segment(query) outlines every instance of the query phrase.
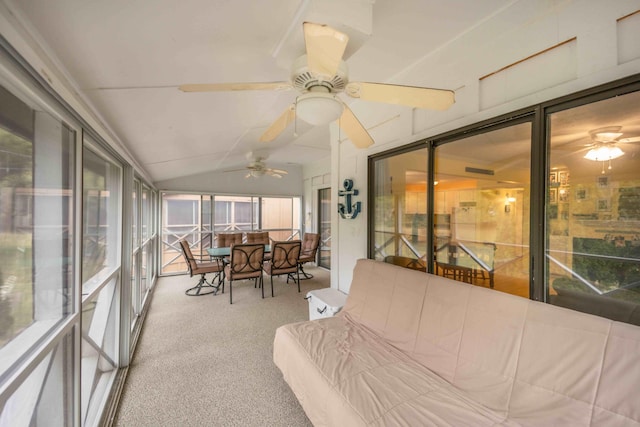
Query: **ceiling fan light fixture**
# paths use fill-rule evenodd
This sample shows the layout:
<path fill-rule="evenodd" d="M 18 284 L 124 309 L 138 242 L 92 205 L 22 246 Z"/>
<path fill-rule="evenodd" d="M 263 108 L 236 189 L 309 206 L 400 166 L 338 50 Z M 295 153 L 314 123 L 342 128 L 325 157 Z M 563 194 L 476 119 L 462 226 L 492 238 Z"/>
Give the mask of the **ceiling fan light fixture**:
<path fill-rule="evenodd" d="M 583 158 L 594 161 L 606 161 L 615 159 L 620 157 L 625 154 L 620 148 L 614 145 L 610 146 L 605 144 L 596 147 L 589 150 Z"/>
<path fill-rule="evenodd" d="M 308 123 L 312 125 L 320 125 L 327 124 L 336 120 L 340 117 L 343 111 L 343 104 L 336 96 L 329 93 L 322 93 L 315 92 L 298 96 L 296 103 L 296 116 Z"/>

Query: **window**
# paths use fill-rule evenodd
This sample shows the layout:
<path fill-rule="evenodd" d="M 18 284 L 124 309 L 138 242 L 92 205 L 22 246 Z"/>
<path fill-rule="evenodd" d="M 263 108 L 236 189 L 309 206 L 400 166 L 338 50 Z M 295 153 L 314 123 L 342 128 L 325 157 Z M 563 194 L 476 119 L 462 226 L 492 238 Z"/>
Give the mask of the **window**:
<path fill-rule="evenodd" d="M 409 259 L 423 267 L 426 266 L 427 252 L 426 220 L 427 216 L 427 181 L 428 149 L 424 147 L 377 159 L 374 163 L 373 201 L 374 199 L 373 222 L 374 260 L 394 259 L 389 257 L 402 257 L 397 259 Z"/>
<path fill-rule="evenodd" d="M 429 183 L 429 149 L 422 143 L 380 156 L 371 162 L 373 170 L 373 258 L 437 274 L 457 280 L 522 296 L 529 297 L 529 226 L 531 122 L 497 128 L 439 144 L 433 150 L 434 179 Z M 429 184 L 433 193 L 433 217 L 429 218 Z M 433 225 L 432 235 L 428 236 L 430 218 Z"/>
<path fill-rule="evenodd" d="M 65 426 L 73 425 L 73 385 L 74 379 L 73 360 L 73 332 L 65 335 L 54 349 L 44 354 L 36 367 L 7 400 L 0 414 L 0 426 L 32 425 Z M 40 420 L 38 423 L 33 420 Z"/>
<path fill-rule="evenodd" d="M 29 348 L 55 328 L 61 320 L 74 313 L 73 265 L 74 231 L 73 209 L 74 197 L 74 131 L 55 117 L 19 98 L 5 88 L 0 87 L 0 254 L 1 258 L 0 269 L 0 377 L 8 372 L 20 356 L 27 353 Z"/>
<path fill-rule="evenodd" d="M 277 241 L 282 241 L 296 239 L 300 239 L 300 233 L 292 234 L 292 230 L 300 230 L 300 224 L 299 218 L 300 208 L 300 198 L 285 198 L 261 197 L 260 224 L 260 230 L 269 231 L 270 238 Z"/>
<path fill-rule="evenodd" d="M 199 219 L 199 196 L 190 197 L 182 199 L 174 198 L 165 198 L 166 206 L 166 213 L 167 223 L 177 226 L 190 226 L 197 223 Z"/>
<path fill-rule="evenodd" d="M 549 301 L 554 304 L 631 323 L 640 324 L 640 201 L 640 91 L 554 112 L 548 116 L 550 150 L 546 220 L 546 261 Z"/>
<path fill-rule="evenodd" d="M 155 281 L 156 273 L 154 260 L 157 241 L 156 223 L 156 207 L 157 193 L 138 179 L 134 179 L 132 201 L 132 234 L 133 246 L 131 261 L 131 329 L 135 328 L 143 307 L 152 285 Z"/>
<path fill-rule="evenodd" d="M 91 139 L 91 129 L 84 130 L 73 114 L 32 81 L 33 70 L 24 70 L 2 46 L 0 55 L 0 425 L 35 425 L 60 426 L 97 424 L 105 409 L 119 364 L 121 351 L 132 350 L 129 336 L 120 334 L 120 323 L 131 314 L 131 333 L 136 335 L 142 325 L 134 320 L 144 307 L 144 300 L 133 297 L 131 312 L 122 304 L 130 297 L 122 292 L 122 281 L 132 282 L 132 293 L 140 290 L 140 268 L 146 268 L 146 291 L 151 286 L 156 273 L 157 226 L 157 192 L 135 179 L 133 193 L 123 194 L 123 171 L 133 177 L 133 169 L 108 152 L 104 143 Z M 133 255 L 122 261 L 123 214 L 134 216 L 131 227 Z M 123 262 L 132 264 L 131 277 L 121 277 Z M 123 197 L 132 197 L 132 210 L 123 213 Z"/>
<path fill-rule="evenodd" d="M 138 267 L 137 259 L 140 245 L 140 239 L 138 235 L 138 229 L 140 231 L 138 214 L 140 210 L 138 206 L 140 189 L 141 185 L 139 180 L 135 179 L 133 184 L 132 199 L 132 246 L 131 269 L 131 309 L 130 316 L 132 329 L 133 329 L 137 320 L 139 314 L 139 300 L 138 295 L 140 291 Z"/>
<path fill-rule="evenodd" d="M 179 245 L 179 239 L 187 238 L 192 246 L 200 242 L 202 238 L 202 224 L 201 220 L 202 204 L 202 195 L 178 194 L 172 194 L 162 193 L 162 210 L 163 214 L 162 223 L 162 234 L 161 273 L 187 272 L 187 267 Z"/>
<path fill-rule="evenodd" d="M 438 146 L 435 151 L 434 224 L 434 271 L 437 274 L 529 298 L 529 224 L 531 123 L 527 122 L 482 133 Z"/>
<path fill-rule="evenodd" d="M 66 425 L 74 403 L 74 372 L 71 368 L 74 358 L 74 348 L 70 323 L 74 317 L 78 318 L 79 308 L 75 303 L 77 289 L 74 285 L 75 221 L 74 206 L 77 201 L 75 184 L 76 132 L 49 108 L 19 91 L 1 74 L 0 82 L 0 390 L 4 390 L 0 412 L 0 425 L 28 425 L 35 420 L 46 419 L 50 425 Z M 18 372 L 23 375 L 14 385 L 6 381 Z"/>
<path fill-rule="evenodd" d="M 418 144 L 371 156 L 369 162 L 371 195 L 370 258 L 383 259 L 390 255 L 429 259 L 428 271 L 458 280 L 633 324 L 640 324 L 640 147 L 640 84 L 634 76 L 438 136 L 427 142 L 433 153 L 432 200 L 428 194 L 410 195 L 409 174 L 428 176 L 429 170 L 418 171 L 413 162 L 421 149 Z M 409 228 L 405 215 L 418 211 L 410 201 L 418 197 L 434 201 L 432 207 L 426 206 L 427 224 L 433 227 L 432 245 L 423 257 L 414 243 L 420 244 L 427 225 L 419 224 L 417 234 Z M 422 199 L 415 206 L 425 206 Z"/>
<path fill-rule="evenodd" d="M 119 304 L 117 299 L 120 287 L 122 232 L 121 224 L 122 214 L 122 168 L 115 159 L 103 152 L 93 140 L 85 135 L 83 154 L 83 280 L 81 360 L 81 416 L 84 423 L 92 423 L 99 417 L 113 377 L 116 373 L 118 364 L 118 346 Z"/>
<path fill-rule="evenodd" d="M 218 233 L 233 232 L 245 232 L 255 230 L 269 231 L 271 238 L 275 240 L 288 240 L 300 238 L 301 199 L 297 197 L 267 197 L 251 196 L 176 194 L 162 193 L 162 200 L 162 274 L 187 272 L 187 266 L 178 243 L 180 239 L 185 238 L 189 241 L 193 254 L 206 255 L 206 249 L 216 245 L 215 237 Z"/>
<path fill-rule="evenodd" d="M 120 237 L 122 172 L 121 168 L 92 149 L 86 147 L 83 151 L 83 275 L 83 293 L 87 294 L 97 287 L 120 265 L 120 250 L 119 241 Z"/>

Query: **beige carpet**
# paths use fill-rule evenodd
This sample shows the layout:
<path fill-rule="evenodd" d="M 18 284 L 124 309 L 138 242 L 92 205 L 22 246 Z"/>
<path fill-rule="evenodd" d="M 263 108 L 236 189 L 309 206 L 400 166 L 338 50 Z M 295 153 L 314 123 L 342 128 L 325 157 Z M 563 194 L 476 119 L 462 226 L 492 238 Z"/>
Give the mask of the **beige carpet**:
<path fill-rule="evenodd" d="M 314 279 L 301 281 L 301 293 L 294 284 L 286 284 L 284 276 L 274 278 L 275 297 L 271 299 L 269 278 L 265 276 L 265 300 L 261 299 L 260 289 L 255 289 L 252 281 L 234 282 L 233 305 L 229 304 L 228 283 L 224 294 L 189 297 L 183 291 L 192 286 L 197 279 L 184 276 L 160 278 L 129 372 L 114 425 L 119 426 L 310 426 L 310 422 L 272 360 L 272 346 L 275 329 L 280 325 L 308 319 L 308 305 L 304 297 L 308 291 L 329 286 L 329 272 L 309 266 L 306 270 L 315 275 Z"/>

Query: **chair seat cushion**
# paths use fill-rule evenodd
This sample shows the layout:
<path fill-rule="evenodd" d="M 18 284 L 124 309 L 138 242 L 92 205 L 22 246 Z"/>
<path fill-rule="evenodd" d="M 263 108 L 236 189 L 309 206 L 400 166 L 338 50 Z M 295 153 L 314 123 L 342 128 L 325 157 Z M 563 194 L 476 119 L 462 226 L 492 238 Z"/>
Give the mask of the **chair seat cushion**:
<path fill-rule="evenodd" d="M 204 262 L 200 263 L 197 263 L 195 267 L 192 272 L 193 274 L 212 273 L 221 272 L 223 269 L 221 263 L 215 262 Z"/>
<path fill-rule="evenodd" d="M 270 263 L 265 263 L 264 268 L 265 272 L 269 275 L 276 275 L 283 274 L 296 273 L 296 272 L 298 268 L 296 263 L 296 265 L 292 267 L 282 268 L 274 268 L 273 264 L 269 262 Z"/>
<path fill-rule="evenodd" d="M 252 278 L 260 277 L 262 274 L 262 270 L 243 273 L 231 273 L 230 267 L 227 265 L 224 270 L 226 275 L 227 279 L 232 280 L 238 280 Z"/>

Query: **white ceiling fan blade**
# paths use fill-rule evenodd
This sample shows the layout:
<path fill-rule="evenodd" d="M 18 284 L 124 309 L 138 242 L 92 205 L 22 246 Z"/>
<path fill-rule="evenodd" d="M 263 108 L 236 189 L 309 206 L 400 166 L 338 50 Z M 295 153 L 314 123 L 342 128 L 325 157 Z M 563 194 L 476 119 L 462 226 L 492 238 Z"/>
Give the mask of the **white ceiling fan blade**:
<path fill-rule="evenodd" d="M 271 168 L 270 171 L 277 174 L 286 175 L 288 174 L 288 171 L 279 169 L 275 169 Z"/>
<path fill-rule="evenodd" d="M 339 125 L 345 132 L 354 145 L 358 148 L 366 148 L 372 145 L 374 142 L 372 138 L 347 105 L 345 103 L 343 112 L 339 120 Z"/>
<path fill-rule="evenodd" d="M 378 83 L 358 82 L 352 82 L 347 85 L 345 92 L 350 96 L 356 98 L 360 98 L 364 100 L 410 106 L 417 108 L 440 110 L 447 110 L 455 101 L 455 97 L 454 92 L 450 90 L 408 86 L 395 85 Z"/>
<path fill-rule="evenodd" d="M 623 138 L 616 141 L 616 142 L 625 143 L 629 143 L 640 142 L 640 136 L 637 137 Z"/>
<path fill-rule="evenodd" d="M 317 75 L 322 76 L 328 79 L 332 78 L 336 73 L 348 42 L 348 36 L 326 25 L 317 24 L 309 22 L 304 22 L 303 27 L 307 57 L 308 67 L 311 72 Z"/>
<path fill-rule="evenodd" d="M 241 171 L 245 171 L 248 169 L 245 167 L 242 168 L 226 170 L 222 171 L 223 173 L 236 172 Z"/>
<path fill-rule="evenodd" d="M 203 84 L 185 84 L 178 87 L 182 92 L 196 92 L 219 91 L 233 91 L 278 90 L 288 90 L 293 88 L 289 82 L 247 82 L 245 83 L 225 83 Z"/>
<path fill-rule="evenodd" d="M 268 142 L 272 141 L 279 135 L 294 121 L 295 117 L 295 106 L 296 105 L 292 104 L 285 109 L 285 110 L 271 125 L 263 134 L 260 138 L 260 142 Z"/>
<path fill-rule="evenodd" d="M 275 173 L 270 173 L 272 174 L 268 174 L 271 176 L 277 178 L 282 178 L 282 175 Z"/>

